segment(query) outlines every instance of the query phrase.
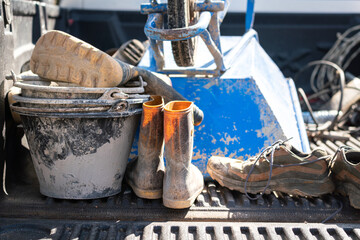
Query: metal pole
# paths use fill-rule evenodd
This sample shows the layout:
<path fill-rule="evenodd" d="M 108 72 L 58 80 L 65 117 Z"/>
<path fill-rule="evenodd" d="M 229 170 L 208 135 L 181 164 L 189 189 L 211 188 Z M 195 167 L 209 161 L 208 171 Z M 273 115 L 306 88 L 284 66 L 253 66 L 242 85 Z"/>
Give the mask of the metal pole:
<path fill-rule="evenodd" d="M 245 30 L 246 32 L 253 28 L 255 14 L 254 12 L 254 8 L 255 0 L 248 0 L 247 3 L 246 17 L 245 22 Z"/>

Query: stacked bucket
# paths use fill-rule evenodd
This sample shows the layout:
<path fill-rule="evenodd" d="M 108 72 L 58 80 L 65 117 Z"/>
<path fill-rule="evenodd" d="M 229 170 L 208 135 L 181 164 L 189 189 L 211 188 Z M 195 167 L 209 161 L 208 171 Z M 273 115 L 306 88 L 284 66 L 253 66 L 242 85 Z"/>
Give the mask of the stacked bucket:
<path fill-rule="evenodd" d="M 13 96 L 15 103 L 11 107 L 14 112 L 20 115 L 28 142 L 35 169 L 40 185 L 40 192 L 46 196 L 65 199 L 90 199 L 106 197 L 119 193 L 135 134 L 142 113 L 142 103 L 148 100 L 149 96 L 144 94 L 144 83 L 140 77 L 128 83 L 129 87 L 115 88 L 93 88 L 79 87 L 71 84 L 47 81 L 41 80 L 37 75 L 27 76 L 13 76 L 14 86 L 21 88 L 21 94 Z M 19 81 L 19 77 L 27 80 Z"/>

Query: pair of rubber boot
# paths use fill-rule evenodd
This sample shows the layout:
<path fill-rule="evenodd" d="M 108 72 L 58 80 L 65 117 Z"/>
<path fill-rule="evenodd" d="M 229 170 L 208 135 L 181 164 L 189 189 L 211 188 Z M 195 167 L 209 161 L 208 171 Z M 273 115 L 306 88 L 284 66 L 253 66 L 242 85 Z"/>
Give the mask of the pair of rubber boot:
<path fill-rule="evenodd" d="M 204 185 L 203 177 L 199 169 L 191 163 L 193 148 L 193 136 L 194 132 L 193 115 L 193 103 L 189 101 L 174 101 L 167 103 L 164 107 L 164 99 L 160 96 L 152 96 L 152 100 L 144 103 L 140 129 L 138 148 L 138 157 L 129 163 L 126 174 L 127 181 L 137 196 L 148 199 L 154 199 L 163 198 L 163 204 L 169 208 L 181 209 L 190 207 L 201 192 Z M 164 166 L 163 154 L 164 152 L 164 141 L 165 143 L 165 149 L 166 169 Z"/>

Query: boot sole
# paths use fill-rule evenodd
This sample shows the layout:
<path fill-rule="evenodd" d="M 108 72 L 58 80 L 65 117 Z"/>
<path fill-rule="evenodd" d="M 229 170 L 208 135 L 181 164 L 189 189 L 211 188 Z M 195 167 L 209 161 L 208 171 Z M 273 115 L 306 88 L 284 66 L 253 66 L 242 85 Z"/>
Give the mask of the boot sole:
<path fill-rule="evenodd" d="M 276 191 L 298 196 L 305 196 L 316 197 L 333 192 L 334 188 L 335 188 L 333 182 L 327 177 L 320 180 L 316 180 L 300 179 L 290 178 L 278 180 L 271 180 L 268 189 L 264 192 L 269 195 L 272 191 Z M 208 166 L 207 170 L 211 177 L 218 182 L 222 186 L 229 188 L 231 190 L 236 190 L 245 193 L 244 186 L 245 182 L 228 178 L 221 175 L 209 167 Z M 258 182 L 248 182 L 247 191 L 248 193 L 257 194 L 263 192 L 264 188 L 268 181 L 260 181 Z"/>
<path fill-rule="evenodd" d="M 183 209 L 188 208 L 193 205 L 197 197 L 198 196 L 199 196 L 203 189 L 203 187 L 196 192 L 189 198 L 185 200 L 176 200 L 163 197 L 163 205 L 168 208 L 177 209 Z"/>
<path fill-rule="evenodd" d="M 150 199 L 159 199 L 162 197 L 162 193 L 163 193 L 162 189 L 155 190 L 151 190 L 143 189 L 137 187 L 128 179 L 126 179 L 128 184 L 129 184 L 132 189 L 137 196 L 141 198 Z"/>
<path fill-rule="evenodd" d="M 58 31 L 50 31 L 41 37 L 36 44 L 30 62 L 31 71 L 43 78 L 59 81 L 77 84 L 86 87 L 114 87 L 119 83 L 119 79 L 122 75 L 121 69 L 118 63 L 105 53 L 82 41 L 68 34 Z"/>

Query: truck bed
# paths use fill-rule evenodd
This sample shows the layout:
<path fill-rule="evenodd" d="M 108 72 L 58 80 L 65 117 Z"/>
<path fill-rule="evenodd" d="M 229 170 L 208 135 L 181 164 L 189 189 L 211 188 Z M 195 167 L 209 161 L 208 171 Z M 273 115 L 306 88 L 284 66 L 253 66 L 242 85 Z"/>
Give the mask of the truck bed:
<path fill-rule="evenodd" d="M 165 208 L 160 200 L 147 200 L 136 197 L 129 186 L 123 183 L 122 192 L 115 196 L 96 200 L 62 200 L 46 197 L 40 194 L 38 184 L 34 178 L 22 177 L 23 171 L 20 167 L 23 160 L 20 153 L 11 144 L 16 142 L 16 128 L 7 124 L 7 149 L 0 152 L 0 160 L 6 155 L 9 173 L 6 183 L 7 195 L 0 193 L 0 239 L 175 239 L 360 239 L 360 211 L 350 207 L 348 198 L 332 194 L 317 198 L 292 197 L 285 194 L 273 194 L 261 196 L 257 201 L 249 200 L 244 194 L 221 187 L 214 180 L 206 179 L 205 188 L 191 208 L 182 210 L 176 210 Z M 103 50 L 116 47 L 130 38 L 138 38 L 144 41 L 143 26 L 147 17 L 134 13 L 85 11 L 81 10 L 65 11 L 51 4 L 20 0 L 12 0 L 11 4 L 13 11 L 12 25 L 7 24 L 7 20 L 0 13 L 0 48 L 2 59 L 0 66 L 1 84 L 3 91 L 0 95 L 0 114 L 9 115 L 4 109 L 3 95 L 11 84 L 2 79 L 12 70 L 17 74 L 26 70 L 33 46 L 43 29 L 61 29 L 85 40 Z M 315 14 L 261 14 L 256 16 L 255 29 L 259 31 L 260 41 L 265 49 L 279 66 L 286 76 L 293 76 L 303 65 L 312 60 L 318 59 L 330 48 L 336 37 L 336 33 L 360 22 L 358 15 L 331 14 L 319 16 Z M 332 155 L 340 145 L 344 144 L 360 149 L 360 137 L 353 137 L 346 141 L 338 141 L 322 139 L 312 139 L 311 148 L 323 147 Z M 244 14 L 229 13 L 222 26 L 222 34 L 243 34 Z M 320 223 L 337 212 L 326 224 Z M 4 136 L 0 136 L 0 144 L 3 144 Z M 306 82 L 299 82 L 303 86 L 306 90 Z M 5 125 L 1 117 L 0 126 Z M 4 3 L 0 9 L 4 13 Z M 31 163 L 26 165 L 31 168 Z"/>

